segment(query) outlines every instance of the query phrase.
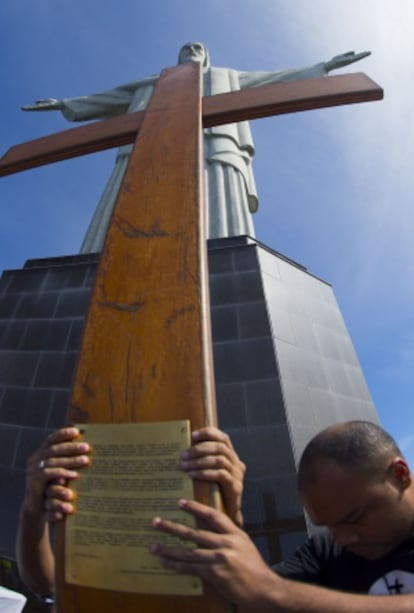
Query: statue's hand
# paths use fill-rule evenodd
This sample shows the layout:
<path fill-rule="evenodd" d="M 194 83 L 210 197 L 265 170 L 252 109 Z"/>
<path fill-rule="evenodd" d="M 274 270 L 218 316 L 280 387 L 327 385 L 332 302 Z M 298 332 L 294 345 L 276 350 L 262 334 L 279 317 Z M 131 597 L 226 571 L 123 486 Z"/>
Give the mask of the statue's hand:
<path fill-rule="evenodd" d="M 371 53 L 370 51 L 366 51 L 358 53 L 351 51 L 336 56 L 331 59 L 325 63 L 325 67 L 327 72 L 336 69 L 341 68 L 348 65 L 358 61 L 370 55 Z"/>
<path fill-rule="evenodd" d="M 63 107 L 63 103 L 56 99 L 52 98 L 48 98 L 44 99 L 38 99 L 34 105 L 26 105 L 20 108 L 25 111 L 30 111 L 61 110 Z"/>

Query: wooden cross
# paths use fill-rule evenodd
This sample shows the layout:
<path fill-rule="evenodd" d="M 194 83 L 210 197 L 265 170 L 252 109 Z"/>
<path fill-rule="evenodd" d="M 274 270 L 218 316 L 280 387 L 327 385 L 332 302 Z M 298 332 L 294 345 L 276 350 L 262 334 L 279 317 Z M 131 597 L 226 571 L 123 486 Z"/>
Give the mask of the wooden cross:
<path fill-rule="evenodd" d="M 380 99 L 383 91 L 362 73 L 263 86 L 201 99 L 200 64 L 188 63 L 161 72 L 147 111 L 122 116 L 76 128 L 14 147 L 0 160 L 0 176 L 63 159 L 132 142 L 136 143 L 122 184 L 102 254 L 84 332 L 72 394 L 68 420 L 82 422 L 164 421 L 190 418 L 193 428 L 216 423 L 212 359 L 202 176 L 202 127 L 303 110 Z M 59 533 L 57 584 L 59 613 L 79 613 L 124 611 L 200 613 L 229 611 L 229 605 L 206 584 L 204 597 L 171 597 L 123 593 L 79 587 L 65 583 L 63 534 Z M 195 484 L 196 499 L 211 503 L 211 490 L 205 485 Z"/>

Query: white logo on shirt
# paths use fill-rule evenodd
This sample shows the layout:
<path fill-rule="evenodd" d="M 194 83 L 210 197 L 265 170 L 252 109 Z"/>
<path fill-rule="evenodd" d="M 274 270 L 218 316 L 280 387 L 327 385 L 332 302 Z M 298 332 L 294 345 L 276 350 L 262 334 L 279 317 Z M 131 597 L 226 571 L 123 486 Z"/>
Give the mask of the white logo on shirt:
<path fill-rule="evenodd" d="M 368 592 L 371 595 L 385 595 L 408 594 L 414 593 L 414 574 L 400 570 L 395 570 L 388 573 L 376 581 L 370 588 Z"/>

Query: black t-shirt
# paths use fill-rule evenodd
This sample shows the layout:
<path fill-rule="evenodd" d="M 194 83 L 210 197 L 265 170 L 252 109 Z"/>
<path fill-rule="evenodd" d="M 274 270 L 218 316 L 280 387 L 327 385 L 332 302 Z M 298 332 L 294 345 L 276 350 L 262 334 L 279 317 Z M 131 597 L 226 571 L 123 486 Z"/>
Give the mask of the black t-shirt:
<path fill-rule="evenodd" d="M 313 536 L 300 547 L 293 556 L 285 561 L 273 566 L 274 570 L 283 577 L 290 579 L 348 592 L 378 595 L 386 595 L 414 593 L 414 538 L 406 541 L 388 555 L 378 560 L 367 560 L 352 553 L 335 544 L 329 531 L 323 531 Z"/>

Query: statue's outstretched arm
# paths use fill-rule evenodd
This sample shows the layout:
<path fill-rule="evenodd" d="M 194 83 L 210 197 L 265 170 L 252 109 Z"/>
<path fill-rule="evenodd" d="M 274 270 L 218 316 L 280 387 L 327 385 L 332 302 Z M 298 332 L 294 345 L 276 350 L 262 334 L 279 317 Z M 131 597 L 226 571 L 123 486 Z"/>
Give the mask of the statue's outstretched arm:
<path fill-rule="evenodd" d="M 370 51 L 366 51 L 358 53 L 351 51 L 332 57 L 333 58 L 325 63 L 325 70 L 328 72 L 332 70 L 338 69 L 358 61 L 370 55 L 371 53 Z"/>
<path fill-rule="evenodd" d="M 40 111 L 59 110 L 63 110 L 64 106 L 63 102 L 53 98 L 48 98 L 44 99 L 38 99 L 34 105 L 26 105 L 21 107 L 22 110 L 27 111 Z"/>
<path fill-rule="evenodd" d="M 281 82 L 286 82 L 312 78 L 323 77 L 333 70 L 338 69 L 358 61 L 372 53 L 368 51 L 357 53 L 350 51 L 333 57 L 331 60 L 304 67 L 297 69 L 290 69 L 273 72 L 244 72 L 238 71 L 240 87 L 243 88 L 255 87 L 267 84 Z"/>

